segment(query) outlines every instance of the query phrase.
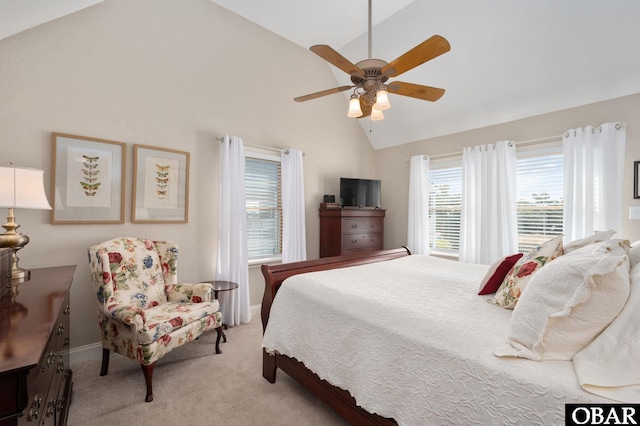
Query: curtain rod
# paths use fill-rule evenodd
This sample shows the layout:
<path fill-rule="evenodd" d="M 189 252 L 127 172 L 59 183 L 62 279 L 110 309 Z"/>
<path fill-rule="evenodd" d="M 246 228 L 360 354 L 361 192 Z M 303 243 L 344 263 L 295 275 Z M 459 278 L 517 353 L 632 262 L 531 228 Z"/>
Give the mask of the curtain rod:
<path fill-rule="evenodd" d="M 556 135 L 547 137 L 534 139 L 523 141 L 513 143 L 517 146 L 524 146 L 532 144 L 555 141 L 562 138 L 563 135 Z M 430 156 L 426 154 L 424 160 L 427 157 L 431 159 L 437 159 L 460 156 L 464 153 L 461 151 L 457 151 L 457 152 L 435 155 Z M 409 159 L 405 159 L 405 161 L 410 161 Z"/>
<path fill-rule="evenodd" d="M 516 142 L 514 142 L 516 146 L 525 146 L 539 143 L 550 142 L 561 139 L 564 135 L 568 136 L 568 131 L 563 134 L 528 140 Z M 431 159 L 437 159 L 460 156 L 464 153 L 461 151 L 449 153 L 430 156 L 426 155 L 423 157 L 428 157 Z M 628 127 L 628 123 L 616 123 L 616 129 L 618 130 Z M 600 125 L 599 127 L 593 129 L 594 132 L 602 129 Z M 406 162 L 410 161 L 410 159 L 405 159 Z"/>
<path fill-rule="evenodd" d="M 284 152 L 285 154 L 289 154 L 289 149 L 282 149 L 271 147 L 253 144 L 245 143 L 243 141 L 243 146 L 251 148 L 255 148 L 259 149 L 272 151 L 275 152 L 280 152 L 278 153 Z M 216 141 L 222 142 L 224 141 L 224 137 L 216 137 Z M 302 152 L 302 156 L 306 156 L 304 152 Z"/>

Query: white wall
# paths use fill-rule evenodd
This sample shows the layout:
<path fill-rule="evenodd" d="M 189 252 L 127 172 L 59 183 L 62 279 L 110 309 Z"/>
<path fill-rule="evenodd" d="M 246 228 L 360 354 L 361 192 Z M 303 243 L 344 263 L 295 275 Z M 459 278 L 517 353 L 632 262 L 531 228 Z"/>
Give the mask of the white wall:
<path fill-rule="evenodd" d="M 18 165 L 44 169 L 48 195 L 51 202 L 51 131 L 126 142 L 126 170 L 125 223 L 121 225 L 50 225 L 48 211 L 17 210 L 17 221 L 32 241 L 20 252 L 21 266 L 29 268 L 77 264 L 71 299 L 72 317 L 72 349 L 99 341 L 93 291 L 89 278 L 86 247 L 114 237 L 131 235 L 176 241 L 180 245 L 179 279 L 184 282 L 213 279 L 215 266 L 218 200 L 218 147 L 216 137 L 225 134 L 237 135 L 250 143 L 281 148 L 294 147 L 304 151 L 308 257 L 318 257 L 319 243 L 317 209 L 324 193 L 337 193 L 340 175 L 374 176 L 374 154 L 359 125 L 345 115 L 347 103 L 339 94 L 299 105 L 291 100 L 296 96 L 336 86 L 336 82 L 324 60 L 207 0 L 110 0 L 0 41 L 0 163 L 6 165 L 10 159 Z M 191 156 L 189 224 L 131 224 L 130 219 L 134 143 L 189 151 Z M 251 305 L 261 303 L 263 281 L 259 271 L 251 270 Z"/>
<path fill-rule="evenodd" d="M 545 114 L 529 118 L 417 142 L 393 148 L 384 149 L 376 151 L 376 176 L 382 180 L 382 200 L 387 212 L 385 224 L 385 244 L 387 248 L 398 247 L 406 244 L 409 170 L 409 162 L 404 161 L 414 155 L 423 154 L 436 155 L 461 152 L 464 147 L 492 143 L 502 140 L 525 141 L 559 135 L 570 129 L 590 125 L 597 126 L 606 122 L 628 122 L 627 129 L 624 194 L 623 206 L 624 228 L 615 235 L 619 238 L 626 238 L 632 241 L 640 239 L 640 221 L 628 219 L 628 209 L 630 205 L 640 206 L 640 200 L 633 198 L 633 162 L 640 160 L 640 93 L 612 100 Z"/>

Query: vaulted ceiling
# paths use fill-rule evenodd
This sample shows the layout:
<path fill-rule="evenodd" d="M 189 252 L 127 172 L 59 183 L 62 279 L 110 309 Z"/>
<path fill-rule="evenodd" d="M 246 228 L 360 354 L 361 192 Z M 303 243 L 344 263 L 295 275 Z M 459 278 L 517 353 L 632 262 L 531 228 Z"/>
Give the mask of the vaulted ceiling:
<path fill-rule="evenodd" d="M 378 149 L 578 106 L 640 92 L 640 0 L 373 0 L 372 56 L 390 62 L 434 34 L 444 36 L 451 45 L 451 51 L 405 73 L 394 79 L 423 85 L 445 88 L 447 93 L 434 103 L 390 94 L 391 109 L 387 110 L 383 121 L 371 122 L 368 118 L 358 120 L 373 147 Z M 222 6 L 305 48 L 315 44 L 328 44 L 353 63 L 368 57 L 367 16 L 368 0 L 330 0 L 314 1 L 292 0 L 211 0 Z M 97 3 L 103 0 L 0 0 L 0 39 Z M 351 85 L 348 75 L 318 57 L 318 66 L 330 67 L 336 77 L 336 86 Z M 328 89 L 309 81 L 295 90 L 301 95 Z M 328 96 L 343 96 L 346 115 L 350 90 Z M 320 98 L 308 102 L 325 102 Z M 305 102 L 296 106 L 305 109 Z"/>

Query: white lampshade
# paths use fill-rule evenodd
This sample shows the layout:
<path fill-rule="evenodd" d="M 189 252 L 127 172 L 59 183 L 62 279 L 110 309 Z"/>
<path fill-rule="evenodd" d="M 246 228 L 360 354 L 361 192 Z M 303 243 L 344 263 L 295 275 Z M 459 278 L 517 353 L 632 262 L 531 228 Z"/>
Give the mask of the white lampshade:
<path fill-rule="evenodd" d="M 376 110 L 375 104 L 371 112 L 370 119 L 373 121 L 379 121 L 384 119 L 384 115 L 383 112 L 377 109 Z"/>
<path fill-rule="evenodd" d="M 355 118 L 359 117 L 363 115 L 363 113 L 360 106 L 360 102 L 357 96 L 358 95 L 352 94 L 349 102 L 349 106 L 348 117 Z"/>
<path fill-rule="evenodd" d="M 0 208 L 46 209 L 50 211 L 51 207 L 46 196 L 44 188 L 44 171 L 36 169 L 21 167 L 0 167 Z"/>
<path fill-rule="evenodd" d="M 389 109 L 391 106 L 388 99 L 388 94 L 386 90 L 382 89 L 376 93 L 376 102 L 374 106 L 377 110 L 382 111 Z"/>

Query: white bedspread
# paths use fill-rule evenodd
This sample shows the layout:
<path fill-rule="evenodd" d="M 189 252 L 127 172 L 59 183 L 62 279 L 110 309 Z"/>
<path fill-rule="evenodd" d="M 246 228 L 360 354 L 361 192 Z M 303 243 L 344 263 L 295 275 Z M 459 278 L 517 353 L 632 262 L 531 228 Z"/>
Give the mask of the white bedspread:
<path fill-rule="evenodd" d="M 488 267 L 445 260 L 424 255 L 414 255 L 394 260 L 348 268 L 297 275 L 285 280 L 275 299 L 262 345 L 269 353 L 274 351 L 297 359 L 329 383 L 349 391 L 360 406 L 370 412 L 395 419 L 400 425 L 497 424 L 564 425 L 564 404 L 608 401 L 580 389 L 571 361 L 535 361 L 495 357 L 492 351 L 506 339 L 511 312 L 487 303 L 486 296 L 477 296 L 479 283 Z"/>

